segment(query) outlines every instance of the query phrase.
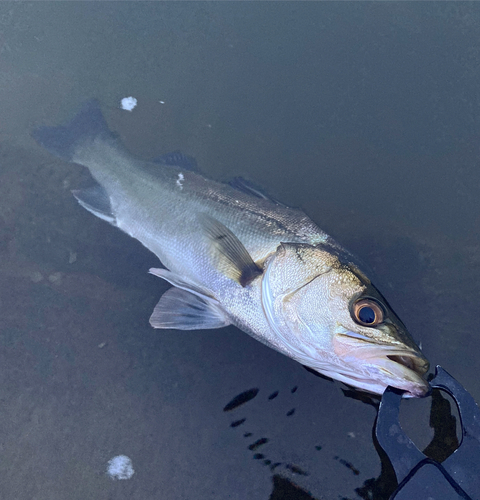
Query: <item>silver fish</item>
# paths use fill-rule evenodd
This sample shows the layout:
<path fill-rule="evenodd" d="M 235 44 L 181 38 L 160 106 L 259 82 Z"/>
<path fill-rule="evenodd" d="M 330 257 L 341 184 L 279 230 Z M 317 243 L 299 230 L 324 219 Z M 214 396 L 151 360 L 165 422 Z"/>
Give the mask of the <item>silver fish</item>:
<path fill-rule="evenodd" d="M 138 240 L 159 258 L 164 268 L 149 271 L 173 285 L 161 298 L 149 321 L 154 328 L 188 330 L 218 328 L 233 324 L 261 342 L 320 373 L 371 393 L 381 394 L 388 385 L 404 390 L 405 397 L 423 397 L 429 392 L 429 386 L 423 376 L 428 369 L 428 363 L 402 323 L 382 296 L 353 261 L 352 256 L 323 231 L 302 212 L 269 199 L 256 189 L 241 180 L 241 191 L 229 185 L 208 180 L 188 167 L 192 160 L 178 153 L 164 156 L 152 163 L 132 157 L 108 128 L 97 101 L 85 103 L 79 114 L 65 126 L 40 128 L 32 134 L 40 144 L 56 156 L 88 167 L 96 183 L 91 189 L 72 191 L 80 204 L 95 215 L 107 221 Z"/>

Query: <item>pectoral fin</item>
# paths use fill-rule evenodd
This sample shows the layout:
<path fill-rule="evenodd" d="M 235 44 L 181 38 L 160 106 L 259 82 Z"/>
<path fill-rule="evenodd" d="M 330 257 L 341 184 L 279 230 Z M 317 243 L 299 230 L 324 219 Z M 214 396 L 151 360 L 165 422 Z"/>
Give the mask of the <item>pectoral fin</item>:
<path fill-rule="evenodd" d="M 217 300 L 207 294 L 207 292 L 165 269 L 149 269 L 151 273 L 166 280 L 175 286 L 164 293 L 154 310 L 150 318 L 150 324 L 155 328 L 188 330 L 213 329 L 228 326 L 230 322 Z"/>
<path fill-rule="evenodd" d="M 217 220 L 205 214 L 199 215 L 200 222 L 204 229 L 206 234 L 210 241 L 213 249 L 218 261 L 218 267 L 225 275 L 241 284 L 244 288 L 255 278 L 264 272 L 254 261 L 244 246 L 234 234 L 225 226 Z"/>

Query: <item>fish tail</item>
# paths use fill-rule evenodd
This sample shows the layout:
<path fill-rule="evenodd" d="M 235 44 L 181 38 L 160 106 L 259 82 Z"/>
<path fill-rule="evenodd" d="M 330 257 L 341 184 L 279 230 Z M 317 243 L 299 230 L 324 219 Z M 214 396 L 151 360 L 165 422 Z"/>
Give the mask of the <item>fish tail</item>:
<path fill-rule="evenodd" d="M 110 131 L 101 111 L 98 100 L 93 99 L 83 104 L 79 112 L 72 120 L 61 126 L 53 127 L 44 126 L 37 129 L 32 132 L 32 137 L 42 146 L 52 154 L 67 161 L 72 161 L 76 150 L 79 146 L 100 137 L 104 140 L 114 139 L 115 135 Z"/>

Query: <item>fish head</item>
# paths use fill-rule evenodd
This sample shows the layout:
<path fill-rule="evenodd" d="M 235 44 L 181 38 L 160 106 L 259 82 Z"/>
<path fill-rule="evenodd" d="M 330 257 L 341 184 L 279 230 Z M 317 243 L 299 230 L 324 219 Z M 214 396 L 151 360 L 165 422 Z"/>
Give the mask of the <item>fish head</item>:
<path fill-rule="evenodd" d="M 401 321 L 395 314 L 384 298 L 361 271 L 337 252 L 326 246 L 315 246 L 303 244 L 281 244 L 274 255 L 265 264 L 265 270 L 262 282 L 262 305 L 268 321 L 275 334 L 277 349 L 318 372 L 357 388 L 376 394 L 382 394 L 388 385 L 405 391 L 404 397 L 423 397 L 429 393 L 429 384 L 423 377 L 429 368 L 429 364 Z"/>

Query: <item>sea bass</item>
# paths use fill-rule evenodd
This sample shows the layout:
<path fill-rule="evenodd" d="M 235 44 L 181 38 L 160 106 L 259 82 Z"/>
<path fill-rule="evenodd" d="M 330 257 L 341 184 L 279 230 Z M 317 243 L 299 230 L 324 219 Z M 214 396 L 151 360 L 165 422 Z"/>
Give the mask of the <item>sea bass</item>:
<path fill-rule="evenodd" d="M 322 374 L 368 392 L 381 394 L 388 385 L 401 389 L 406 397 L 423 397 L 429 392 L 429 385 L 423 377 L 429 365 L 403 324 L 347 251 L 323 231 L 301 210 L 290 208 L 270 199 L 244 181 L 237 181 L 237 188 L 207 179 L 189 167 L 194 161 L 179 153 L 166 155 L 153 162 L 143 161 L 132 156 L 109 129 L 97 101 L 87 102 L 72 121 L 60 127 L 42 127 L 34 132 L 34 138 L 51 153 L 65 160 L 86 166 L 96 182 L 91 188 L 72 192 L 84 208 L 135 238 L 156 255 L 164 267 L 149 271 L 173 285 L 160 299 L 150 319 L 153 328 L 189 330 L 218 328 L 233 324 L 259 341 Z"/>

